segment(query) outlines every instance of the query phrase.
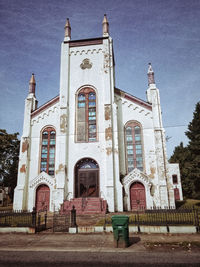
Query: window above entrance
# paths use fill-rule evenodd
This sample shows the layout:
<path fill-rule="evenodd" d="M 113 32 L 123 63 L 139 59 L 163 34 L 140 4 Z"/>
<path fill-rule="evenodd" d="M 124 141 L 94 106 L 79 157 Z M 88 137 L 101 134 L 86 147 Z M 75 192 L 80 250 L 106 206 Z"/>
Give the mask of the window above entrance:
<path fill-rule="evenodd" d="M 77 105 L 76 134 L 76 141 L 79 142 L 93 142 L 97 140 L 96 110 L 96 95 L 95 91 L 91 88 L 86 87 L 88 88 L 83 88 L 78 94 Z"/>
<path fill-rule="evenodd" d="M 76 168 L 81 169 L 97 169 L 99 168 L 97 163 L 95 163 L 97 162 L 91 159 L 85 158 L 87 159 L 83 159 L 79 161 L 76 165 Z"/>
<path fill-rule="evenodd" d="M 44 129 L 42 133 L 41 152 L 40 173 L 41 172 L 43 171 L 53 176 L 54 175 L 55 167 L 55 142 L 56 134 L 55 129 L 51 127 L 48 127 Z"/>
<path fill-rule="evenodd" d="M 142 171 L 143 169 L 143 153 L 142 140 L 142 136 L 141 127 L 139 123 L 134 121 L 131 121 L 127 123 L 125 127 L 125 135 L 126 155 L 126 159 L 127 171 L 128 173 L 132 171 L 135 167 L 136 168 Z"/>

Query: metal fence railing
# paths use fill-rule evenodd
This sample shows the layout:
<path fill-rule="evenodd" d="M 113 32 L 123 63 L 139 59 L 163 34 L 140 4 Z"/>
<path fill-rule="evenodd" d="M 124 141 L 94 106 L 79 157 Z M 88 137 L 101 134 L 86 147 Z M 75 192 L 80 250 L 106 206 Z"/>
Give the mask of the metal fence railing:
<path fill-rule="evenodd" d="M 50 213 L 46 211 L 36 212 L 35 207 L 32 212 L 24 211 L 15 211 L 11 212 L 6 211 L 0 212 L 0 227 L 31 227 L 35 228 L 35 232 L 37 232 L 49 229 L 53 232 L 60 231 L 67 232 L 70 226 L 72 227 L 76 227 L 76 211 L 74 207 L 68 214 L 62 215 L 58 213 Z M 163 209 L 159 208 L 155 209 L 143 210 L 134 211 L 127 213 L 129 217 L 129 225 L 133 225 L 138 226 L 142 225 L 157 226 L 166 226 L 187 225 L 191 225 L 195 226 L 198 232 L 200 232 L 200 209 L 193 207 L 184 207 L 186 208 L 172 209 Z M 113 214 L 108 213 L 103 220 L 105 225 L 111 225 L 111 219 Z"/>
<path fill-rule="evenodd" d="M 53 232 L 57 232 L 61 231 L 63 232 L 67 232 L 70 226 L 75 227 L 76 225 L 76 211 L 74 207 L 70 210 L 72 211 L 67 214 L 62 215 L 57 212 L 51 213 L 52 212 L 42 211 L 36 212 L 36 210 L 34 207 L 32 212 L 28 211 L 0 211 L 0 227 L 30 227 L 35 228 L 35 232 L 40 232 L 45 230 L 49 230 Z"/>
<path fill-rule="evenodd" d="M 200 209 L 199 209 L 192 207 L 185 207 L 187 208 L 173 209 L 161 209 L 161 208 L 146 210 L 141 210 L 129 212 L 127 215 L 129 216 L 129 225 L 133 225 L 138 226 L 142 225 L 157 226 L 166 226 L 191 225 L 196 226 L 197 231 L 199 231 L 200 229 Z M 111 223 L 111 216 L 108 214 L 105 219 L 105 225 L 110 225 Z"/>
<path fill-rule="evenodd" d="M 1 211 L 0 214 L 0 227 L 34 227 L 33 213 L 32 212 L 24 211 L 13 211 L 15 212 L 9 211 Z"/>

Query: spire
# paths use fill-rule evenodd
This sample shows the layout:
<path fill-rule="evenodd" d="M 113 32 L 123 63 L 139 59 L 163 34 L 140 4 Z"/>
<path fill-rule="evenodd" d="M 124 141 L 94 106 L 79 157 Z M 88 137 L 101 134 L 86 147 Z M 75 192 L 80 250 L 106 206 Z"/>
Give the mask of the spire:
<path fill-rule="evenodd" d="M 148 70 L 148 74 L 147 72 L 148 78 L 148 85 L 153 84 L 155 84 L 154 75 L 154 71 L 153 71 L 151 63 L 149 63 Z"/>
<path fill-rule="evenodd" d="M 65 36 L 64 40 L 67 41 L 71 39 L 71 28 L 69 20 L 69 18 L 67 18 L 66 23 L 64 28 L 65 30 Z"/>
<path fill-rule="evenodd" d="M 35 95 L 35 91 L 36 83 L 34 75 L 34 74 L 33 72 L 30 80 L 29 83 L 29 95 L 31 93 Z"/>
<path fill-rule="evenodd" d="M 109 25 L 106 14 L 104 14 L 104 18 L 102 23 L 103 27 L 103 36 L 109 36 Z"/>

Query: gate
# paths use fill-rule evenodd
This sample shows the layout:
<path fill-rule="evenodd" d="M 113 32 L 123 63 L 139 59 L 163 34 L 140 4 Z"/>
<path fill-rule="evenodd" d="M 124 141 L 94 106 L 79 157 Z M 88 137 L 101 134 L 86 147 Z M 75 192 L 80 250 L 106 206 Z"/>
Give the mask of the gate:
<path fill-rule="evenodd" d="M 52 226 L 53 232 L 67 232 L 69 231 L 70 223 L 70 214 L 66 214 L 62 215 L 58 213 L 54 213 L 53 216 L 53 228 Z"/>
<path fill-rule="evenodd" d="M 73 227 L 77 226 L 76 225 L 76 211 L 74 207 L 74 205 L 72 209 L 69 213 L 65 214 L 61 214 L 58 212 L 53 212 L 55 213 L 44 211 L 36 212 L 36 208 L 33 209 L 32 216 L 32 224 L 33 224 L 35 228 L 35 232 L 39 232 L 43 231 L 50 232 L 68 232 L 69 230 L 70 225 Z"/>
<path fill-rule="evenodd" d="M 39 232 L 43 231 L 47 229 L 47 211 L 41 211 L 36 213 L 35 211 L 35 232 Z"/>

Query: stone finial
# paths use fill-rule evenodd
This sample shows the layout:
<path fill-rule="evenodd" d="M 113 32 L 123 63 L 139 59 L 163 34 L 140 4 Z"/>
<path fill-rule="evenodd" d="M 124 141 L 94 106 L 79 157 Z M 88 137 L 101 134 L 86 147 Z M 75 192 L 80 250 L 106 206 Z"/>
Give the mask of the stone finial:
<path fill-rule="evenodd" d="M 153 71 L 151 63 L 149 63 L 148 70 L 148 74 L 147 72 L 148 78 L 148 85 L 153 84 L 155 84 L 154 75 L 154 71 Z"/>
<path fill-rule="evenodd" d="M 69 18 L 67 18 L 66 23 L 64 28 L 65 30 L 65 36 L 64 40 L 70 40 L 71 38 L 71 28 L 69 20 Z"/>
<path fill-rule="evenodd" d="M 31 93 L 35 95 L 35 91 L 36 83 L 34 75 L 34 74 L 33 72 L 30 80 L 29 83 L 29 93 Z"/>
<path fill-rule="evenodd" d="M 104 14 L 104 18 L 102 23 L 103 27 L 103 36 L 109 36 L 109 25 L 106 14 Z"/>

